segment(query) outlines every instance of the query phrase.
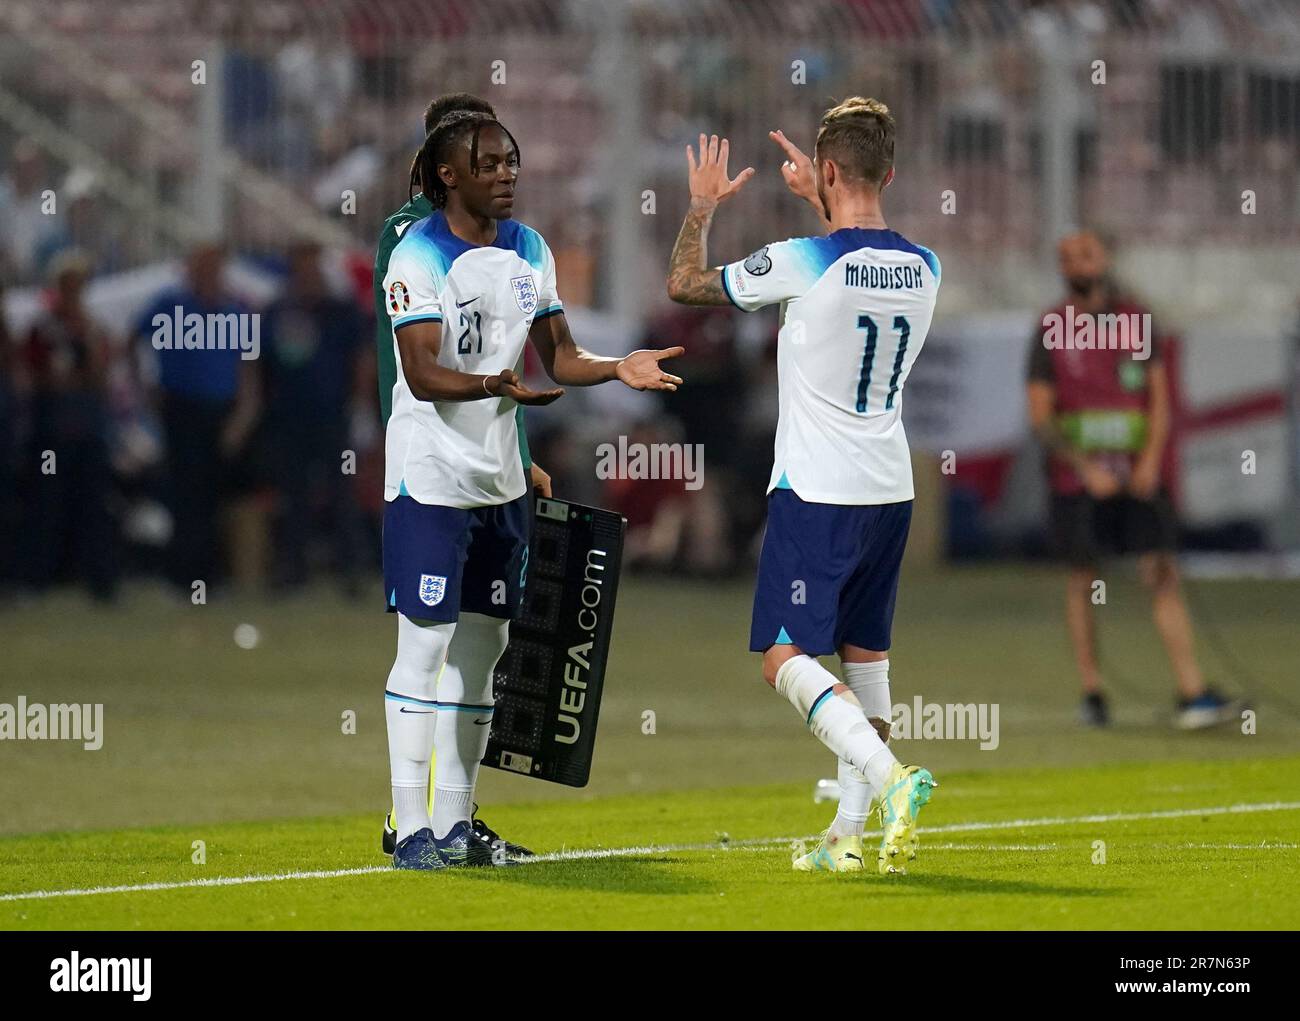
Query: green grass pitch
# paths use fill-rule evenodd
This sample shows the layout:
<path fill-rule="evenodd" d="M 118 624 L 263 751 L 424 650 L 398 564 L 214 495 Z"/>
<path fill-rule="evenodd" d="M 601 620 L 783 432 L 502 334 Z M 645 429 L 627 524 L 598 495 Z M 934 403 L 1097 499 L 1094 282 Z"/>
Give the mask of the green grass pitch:
<path fill-rule="evenodd" d="M 543 852 L 545 860 L 514 868 L 452 874 L 393 874 L 378 851 L 379 822 L 387 802 L 381 686 L 391 657 L 392 619 L 319 592 L 290 601 L 181 606 L 138 590 L 116 611 L 92 611 L 75 594 L 5 611 L 0 700 L 104 702 L 104 748 L 92 753 L 65 742 L 0 742 L 0 928 L 1294 928 L 1300 925 L 1300 727 L 1283 700 L 1258 691 L 1254 732 L 1175 733 L 1164 725 L 1172 687 L 1139 590 L 1118 573 L 1100 621 L 1118 717 L 1110 732 L 1080 731 L 1056 577 L 1046 570 L 1003 568 L 905 574 L 892 657 L 895 701 L 999 703 L 999 747 L 981 751 L 975 742 L 917 740 L 898 743 L 900 758 L 928 765 L 942 784 L 922 817 L 922 855 L 903 878 L 792 873 L 792 843 L 824 828 L 834 808 L 811 800 L 814 779 L 833 774 L 833 761 L 757 676 L 756 658 L 745 652 L 749 588 L 635 582 L 625 586 L 620 603 L 591 787 L 578 791 L 484 770 L 481 813 L 498 830 Z M 1266 687 L 1285 696 L 1300 657 L 1300 592 L 1293 583 L 1196 583 L 1197 602 Z M 251 651 L 231 639 L 238 623 L 256 624 L 262 641 Z M 1245 686 L 1206 653 L 1207 673 L 1230 688 Z M 341 723 L 355 712 L 355 734 Z"/>

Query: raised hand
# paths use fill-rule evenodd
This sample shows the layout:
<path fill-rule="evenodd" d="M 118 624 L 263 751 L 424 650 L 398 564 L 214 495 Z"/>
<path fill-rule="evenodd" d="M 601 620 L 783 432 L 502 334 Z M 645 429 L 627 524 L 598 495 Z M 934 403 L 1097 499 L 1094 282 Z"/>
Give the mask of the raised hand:
<path fill-rule="evenodd" d="M 792 142 L 779 129 L 769 132 L 769 136 L 782 150 L 786 158 L 781 167 L 781 172 L 787 186 L 794 195 L 819 206 L 820 202 L 817 193 L 816 178 L 812 160 Z"/>
<path fill-rule="evenodd" d="M 714 206 L 735 194 L 756 173 L 753 167 L 747 167 L 733 179 L 729 177 L 727 166 L 729 153 L 729 143 L 727 139 L 701 134 L 699 138 L 699 158 L 697 162 L 693 148 L 687 144 L 688 170 L 688 180 L 692 205 Z"/>
<path fill-rule="evenodd" d="M 663 371 L 659 364 L 662 360 L 682 355 L 686 350 L 679 346 L 661 350 L 644 349 L 633 352 L 619 361 L 616 371 L 618 379 L 635 390 L 659 390 L 676 391 L 679 385 L 684 382 L 681 378 Z"/>

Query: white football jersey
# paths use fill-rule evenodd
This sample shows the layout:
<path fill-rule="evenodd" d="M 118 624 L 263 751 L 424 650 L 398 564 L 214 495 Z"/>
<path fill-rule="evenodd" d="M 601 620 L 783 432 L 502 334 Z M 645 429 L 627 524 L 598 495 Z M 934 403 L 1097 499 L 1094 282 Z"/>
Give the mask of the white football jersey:
<path fill-rule="evenodd" d="M 397 373 L 391 416 L 386 430 L 385 501 L 407 494 L 420 503 L 463 508 L 506 504 L 528 491 L 519 453 L 514 401 L 500 396 L 461 402 L 416 400 L 404 376 L 396 335 L 403 325 L 424 321 L 443 323 L 438 364 L 461 372 L 492 375 L 511 368 L 522 373 L 524 348 L 533 321 L 564 311 L 556 293 L 554 257 L 539 233 L 512 219 L 499 221 L 496 240 L 489 246 L 471 245 L 451 232 L 441 210 L 411 225 L 393 250 L 384 284 L 387 306 L 393 325 Z"/>
<path fill-rule="evenodd" d="M 733 303 L 748 312 L 780 301 L 782 322 L 778 338 L 779 413 L 774 462 L 768 489 L 789 488 L 807 502 L 869 506 L 911 500 L 914 495 L 909 451 L 901 417 L 903 386 L 930 328 L 942 266 L 933 253 L 890 230 L 845 228 L 823 237 L 798 238 L 766 246 L 746 259 L 723 267 L 722 282 Z"/>

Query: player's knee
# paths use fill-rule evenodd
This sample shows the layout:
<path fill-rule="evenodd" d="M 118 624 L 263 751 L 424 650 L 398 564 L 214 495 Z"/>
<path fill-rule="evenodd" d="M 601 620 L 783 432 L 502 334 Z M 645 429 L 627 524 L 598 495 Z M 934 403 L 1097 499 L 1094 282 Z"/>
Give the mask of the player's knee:
<path fill-rule="evenodd" d="M 509 641 L 509 621 L 474 613 L 462 613 L 448 652 L 447 660 L 449 669 L 440 685 L 440 699 L 478 703 L 491 701 L 492 697 L 494 670 Z M 457 693 L 444 699 L 441 690 L 441 684 L 458 687 Z"/>
<path fill-rule="evenodd" d="M 1089 567 L 1081 567 L 1077 566 L 1071 568 L 1067 577 L 1067 589 L 1073 594 L 1082 594 L 1086 596 L 1090 591 L 1096 576 L 1096 569 Z"/>
<path fill-rule="evenodd" d="M 777 676 L 782 666 L 789 660 L 800 653 L 798 649 L 791 645 L 773 645 L 764 652 L 762 669 L 764 680 L 775 689 L 777 682 Z"/>
<path fill-rule="evenodd" d="M 494 668 L 504 652 L 509 642 L 509 621 L 474 613 L 462 613 L 457 632 L 452 642 L 449 655 L 453 661 L 476 671 L 484 669 L 490 671 Z"/>
<path fill-rule="evenodd" d="M 462 613 L 458 628 L 458 637 L 463 633 L 464 637 L 471 640 L 485 654 L 493 657 L 493 666 L 504 652 L 509 642 L 509 621 L 481 614 L 467 612 Z"/>
<path fill-rule="evenodd" d="M 398 644 L 397 653 L 389 679 L 388 689 L 392 692 L 416 698 L 431 700 L 435 698 L 438 675 L 445 661 L 456 628 L 456 624 L 416 621 L 399 614 Z"/>
<path fill-rule="evenodd" d="M 845 643 L 840 646 L 838 653 L 839 657 L 843 663 L 876 663 L 888 660 L 890 653 L 886 650 L 872 650 L 859 646 Z"/>
<path fill-rule="evenodd" d="M 1153 594 L 1173 590 L 1178 587 L 1178 574 L 1176 564 L 1173 557 L 1167 554 L 1154 554 L 1139 560 L 1139 577 L 1145 588 Z"/>

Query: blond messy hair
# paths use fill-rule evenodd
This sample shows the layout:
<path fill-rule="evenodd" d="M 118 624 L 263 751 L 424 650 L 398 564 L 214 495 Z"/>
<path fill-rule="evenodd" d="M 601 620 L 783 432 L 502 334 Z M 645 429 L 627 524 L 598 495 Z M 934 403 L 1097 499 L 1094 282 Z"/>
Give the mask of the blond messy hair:
<path fill-rule="evenodd" d="M 879 188 L 894 163 L 895 122 L 886 105 L 875 98 L 852 96 L 826 111 L 821 120 L 814 151 L 820 159 L 832 159 L 846 176 L 863 181 Z"/>

